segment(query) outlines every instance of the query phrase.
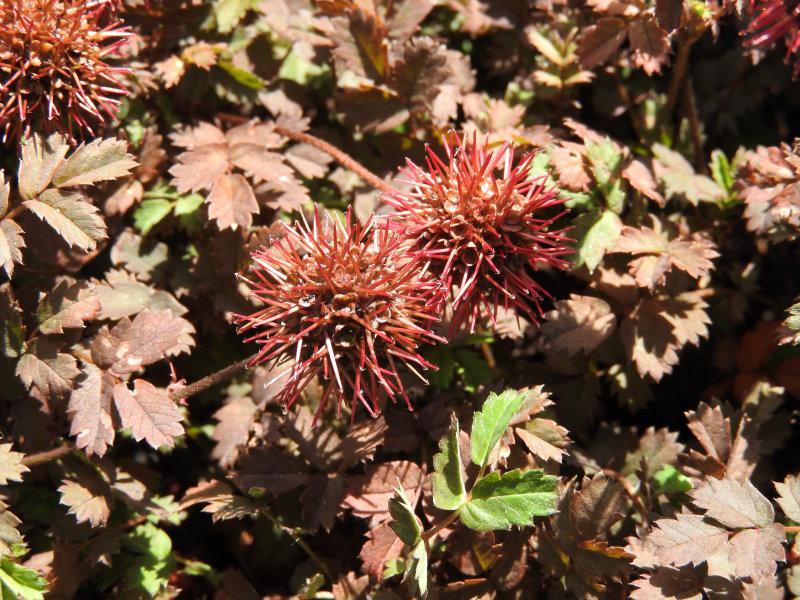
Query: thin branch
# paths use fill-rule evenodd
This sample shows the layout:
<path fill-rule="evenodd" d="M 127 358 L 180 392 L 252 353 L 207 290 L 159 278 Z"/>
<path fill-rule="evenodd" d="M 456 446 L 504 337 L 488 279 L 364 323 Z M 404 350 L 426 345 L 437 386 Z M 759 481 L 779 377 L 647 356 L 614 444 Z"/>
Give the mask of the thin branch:
<path fill-rule="evenodd" d="M 784 526 L 785 533 L 791 533 L 795 534 L 800 533 L 800 526 Z"/>
<path fill-rule="evenodd" d="M 66 442 L 63 445 L 53 449 L 32 454 L 24 456 L 21 461 L 22 464 L 28 467 L 34 466 L 43 463 L 60 458 L 67 455 L 75 449 L 74 443 Z"/>
<path fill-rule="evenodd" d="M 395 191 L 393 187 L 386 182 L 349 155 L 327 142 L 310 134 L 285 128 L 280 126 L 275 126 L 274 131 L 280 135 L 301 143 L 306 143 L 326 153 L 336 160 L 339 164 L 359 175 L 363 180 L 377 189 L 387 193 L 391 193 Z"/>
<path fill-rule="evenodd" d="M 690 37 L 685 36 L 681 36 L 678 45 L 677 55 L 674 66 L 672 70 L 672 74 L 668 89 L 666 108 L 670 112 L 674 109 L 684 82 L 688 66 L 691 47 L 695 40 Z"/>
<path fill-rule="evenodd" d="M 312 561 L 316 563 L 328 581 L 334 581 L 327 565 L 321 558 L 307 543 L 299 534 L 299 531 L 284 524 L 266 508 L 261 507 L 259 512 L 293 539 L 306 553 Z"/>
<path fill-rule="evenodd" d="M 702 138 L 701 125 L 697 111 L 691 78 L 687 78 L 686 84 L 684 87 L 684 96 L 683 103 L 685 110 L 687 119 L 690 125 L 690 131 L 694 155 L 694 165 L 696 171 L 701 172 L 705 169 L 703 142 Z"/>
<path fill-rule="evenodd" d="M 209 388 L 219 384 L 235 376 L 244 371 L 247 367 L 259 354 L 255 354 L 249 357 L 230 365 L 195 382 L 178 389 L 170 394 L 170 399 L 176 402 L 188 398 Z"/>
<path fill-rule="evenodd" d="M 450 515 L 435 525 L 429 530 L 422 533 L 422 539 L 427 542 L 429 540 L 440 531 L 445 528 L 451 524 L 457 519 L 459 515 L 459 511 L 453 511 Z"/>

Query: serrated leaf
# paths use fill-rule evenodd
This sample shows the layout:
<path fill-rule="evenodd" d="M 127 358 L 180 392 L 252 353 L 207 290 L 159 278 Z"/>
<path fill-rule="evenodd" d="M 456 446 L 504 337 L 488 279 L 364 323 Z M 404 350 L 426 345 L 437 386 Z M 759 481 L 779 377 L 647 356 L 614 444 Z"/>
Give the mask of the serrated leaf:
<path fill-rule="evenodd" d="M 523 405 L 527 397 L 526 393 L 509 389 L 498 395 L 492 392 L 483 405 L 482 410 L 475 413 L 473 421 L 470 439 L 471 445 L 471 458 L 476 465 L 483 467 L 487 462 L 490 454 L 509 425 L 511 420 Z"/>
<path fill-rule="evenodd" d="M 37 199 L 25 200 L 24 205 L 32 212 L 49 225 L 71 246 L 76 246 L 85 251 L 95 250 L 97 242 L 107 238 L 106 225 L 98 213 L 98 209 L 90 203 L 83 201 L 83 196 L 76 193 L 65 193 L 60 190 L 51 188 L 45 191 Z"/>
<path fill-rule="evenodd" d="M 783 544 L 786 540 L 783 525 L 773 523 L 759 529 L 746 529 L 734 535 L 730 540 L 730 551 L 729 556 L 734 565 L 734 574 L 740 578 L 751 578 L 756 582 L 775 573 L 778 562 L 786 561 L 786 554 Z"/>
<path fill-rule="evenodd" d="M 22 353 L 24 344 L 24 329 L 21 317 L 21 310 L 15 297 L 10 283 L 0 285 L 0 356 L 4 356 L 8 358 L 17 358 Z"/>
<path fill-rule="evenodd" d="M 469 528 L 480 531 L 495 530 L 505 530 L 514 525 L 522 526 L 531 525 L 534 517 L 546 516 L 555 513 L 558 500 L 557 488 L 558 478 L 548 475 L 537 469 L 524 471 L 516 469 L 502 474 L 494 472 L 477 481 L 472 490 L 470 499 L 462 506 L 459 512 L 462 522 Z"/>
<path fill-rule="evenodd" d="M 780 496 L 775 500 L 789 519 L 796 523 L 800 523 L 800 479 L 796 476 L 789 475 L 785 479 L 782 483 L 775 482 L 774 485 Z"/>
<path fill-rule="evenodd" d="M 13 276 L 14 267 L 15 263 L 22 264 L 22 254 L 21 249 L 26 246 L 25 242 L 22 236 L 23 230 L 16 222 L 10 219 L 0 220 L 0 269 L 5 271 L 9 279 Z"/>
<path fill-rule="evenodd" d="M 148 382 L 137 378 L 134 382 L 133 392 L 123 383 L 117 384 L 114 389 L 113 394 L 114 403 L 119 414 L 122 428 L 130 428 L 133 437 L 138 441 L 144 440 L 156 450 L 163 445 L 174 447 L 174 438 L 183 434 L 183 428 L 181 424 L 182 417 L 177 405 L 169 397 L 166 390 L 157 388 Z"/>
<path fill-rule="evenodd" d="M 104 326 L 95 337 L 91 345 L 92 356 L 95 363 L 102 368 L 108 368 L 120 375 L 140 371 L 146 366 L 165 357 L 188 351 L 188 344 L 193 343 L 190 335 L 194 330 L 190 323 L 184 319 L 176 316 L 170 310 L 158 311 L 143 310 L 132 321 L 126 317 L 122 319 L 110 330 Z"/>
<path fill-rule="evenodd" d="M 8 558 L 3 558 L 0 562 L 0 588 L 3 600 L 21 599 L 26 600 L 43 600 L 44 592 L 47 588 L 47 582 L 35 571 L 13 562 Z"/>
<path fill-rule="evenodd" d="M 645 538 L 645 542 L 656 560 L 657 564 L 681 566 L 687 564 L 698 564 L 704 561 L 727 543 L 728 539 L 728 531 L 706 521 L 703 516 L 679 513 L 674 519 L 664 518 L 657 521 L 654 528 Z M 638 564 L 639 554 L 633 564 Z"/>
<path fill-rule="evenodd" d="M 586 265 L 591 273 L 598 266 L 607 252 L 617 244 L 622 228 L 622 223 L 619 217 L 613 212 L 607 210 L 586 213 L 575 219 L 575 236 L 577 240 L 575 266 Z"/>
<path fill-rule="evenodd" d="M 217 22 L 217 28 L 220 33 L 228 33 L 237 25 L 244 16 L 248 9 L 252 8 L 254 4 L 253 0 L 217 0 L 214 4 L 212 10 Z"/>
<path fill-rule="evenodd" d="M 99 527 L 105 525 L 111 513 L 111 508 L 107 498 L 101 489 L 90 481 L 65 480 L 58 490 L 61 496 L 60 503 L 68 507 L 68 514 L 74 515 L 78 523 L 89 522 L 92 527 Z"/>
<path fill-rule="evenodd" d="M 693 490 L 690 494 L 694 503 L 699 507 L 706 510 L 706 516 L 715 520 L 730 528 L 736 529 L 754 527 L 765 527 L 774 521 L 774 509 L 770 501 L 759 492 L 749 480 L 742 482 L 729 478 L 721 480 L 709 478 L 704 485 Z"/>
<path fill-rule="evenodd" d="M 148 198 L 141 203 L 133 212 L 134 227 L 143 235 L 147 235 L 154 227 L 170 214 L 173 208 L 173 202 L 164 198 Z"/>
<path fill-rule="evenodd" d="M 20 519 L 13 513 L 8 508 L 1 500 L 0 503 L 0 557 L 13 555 L 14 550 L 16 545 L 24 543 L 24 538 L 17 529 L 21 524 Z"/>
<path fill-rule="evenodd" d="M 242 85 L 253 90 L 261 90 L 266 86 L 266 82 L 261 77 L 245 69 L 235 66 L 232 62 L 225 60 L 219 60 L 216 64 L 237 82 Z"/>
<path fill-rule="evenodd" d="M 39 324 L 39 331 L 44 334 L 63 333 L 65 328 L 83 328 L 85 325 L 84 321 L 94 319 L 100 311 L 100 303 L 92 284 L 81 282 L 71 285 L 66 281 L 62 281 L 41 300 L 37 312 L 37 320 Z"/>
<path fill-rule="evenodd" d="M 65 392 L 72 388 L 72 382 L 80 373 L 76 359 L 71 355 L 58 352 L 58 347 L 43 338 L 38 338 L 29 344 L 27 350 L 17 364 L 16 373 L 28 389 L 34 384 L 45 395 Z"/>
<path fill-rule="evenodd" d="M 127 175 L 137 164 L 131 155 L 127 153 L 127 142 L 110 138 L 108 139 L 96 139 L 88 144 L 82 144 L 64 161 L 60 164 L 53 176 L 52 181 L 58 188 L 80 185 L 88 185 L 103 181 L 110 181 Z"/>
<path fill-rule="evenodd" d="M 24 456 L 23 453 L 13 451 L 11 443 L 0 444 L 0 485 L 6 486 L 9 481 L 22 481 L 22 474 L 30 470 L 21 462 Z"/>
<path fill-rule="evenodd" d="M 420 541 L 422 533 L 422 529 L 418 519 L 414 513 L 414 509 L 411 503 L 402 487 L 396 487 L 392 498 L 389 502 L 389 512 L 391 516 L 390 527 L 405 544 L 412 547 Z"/>
<path fill-rule="evenodd" d="M 599 298 L 571 294 L 570 299 L 557 301 L 555 305 L 555 310 L 545 314 L 547 321 L 541 325 L 541 331 L 553 348 L 566 351 L 571 356 L 581 351 L 587 355 L 596 349 L 612 332 L 616 324 L 616 318 L 607 302 Z"/>
<path fill-rule="evenodd" d="M 453 414 L 448 434 L 439 443 L 440 452 L 433 456 L 434 472 L 431 476 L 433 499 L 434 505 L 438 508 L 444 510 L 457 510 L 466 500 L 466 491 L 464 487 L 463 475 L 459 444 L 460 431 L 457 418 Z"/>
<path fill-rule="evenodd" d="M 70 435 L 76 437 L 75 441 L 76 447 L 85 451 L 87 455 L 95 454 L 101 457 L 105 454 L 107 447 L 114 443 L 115 431 L 111 413 L 113 390 L 116 380 L 109 372 L 103 371 L 96 366 L 88 363 L 83 369 L 83 373 L 70 397 L 67 409 L 71 420 L 70 429 Z"/>
<path fill-rule="evenodd" d="M 0 217 L 4 216 L 8 210 L 9 206 L 10 193 L 11 189 L 10 182 L 6 180 L 4 171 L 0 168 Z"/>
<path fill-rule="evenodd" d="M 406 561 L 405 575 L 403 581 L 409 585 L 410 592 L 415 596 L 423 598 L 427 597 L 428 577 L 428 559 L 427 550 L 423 541 L 419 540 L 413 547 Z"/>
<path fill-rule="evenodd" d="M 656 493 L 671 495 L 669 494 L 684 493 L 690 491 L 694 487 L 690 478 L 688 478 L 671 465 L 665 465 L 653 475 L 653 479 L 656 484 Z"/>
<path fill-rule="evenodd" d="M 36 134 L 21 143 L 21 149 L 22 157 L 20 162 L 18 178 L 18 189 L 23 200 L 32 200 L 44 191 L 50 184 L 54 173 L 65 156 L 69 148 L 63 136 L 56 133 L 45 139 Z"/>
<path fill-rule="evenodd" d="M 689 162 L 679 153 L 660 144 L 655 144 L 652 149 L 657 160 L 654 164 L 654 168 L 657 178 L 663 183 L 667 197 L 676 196 L 684 198 L 695 206 L 700 202 L 717 202 L 725 197 L 725 192 L 711 178 L 701 175 L 697 175 Z"/>

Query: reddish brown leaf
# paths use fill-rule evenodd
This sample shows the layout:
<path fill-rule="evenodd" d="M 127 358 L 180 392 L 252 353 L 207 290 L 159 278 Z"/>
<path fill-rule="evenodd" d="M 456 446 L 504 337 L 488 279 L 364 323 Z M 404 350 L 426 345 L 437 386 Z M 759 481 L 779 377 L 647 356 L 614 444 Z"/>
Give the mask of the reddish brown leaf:
<path fill-rule="evenodd" d="M 182 419 L 181 414 L 177 406 L 169 397 L 166 390 L 157 388 L 148 382 L 137 378 L 134 382 L 133 392 L 123 383 L 117 384 L 113 391 L 114 403 L 119 414 L 122 427 L 130 429 L 133 436 L 137 441 L 144 440 L 154 448 L 158 449 L 161 445 L 174 446 L 174 438 L 183 434 L 183 428 L 180 423 Z"/>
<path fill-rule="evenodd" d="M 585 69 L 591 69 L 608 61 L 624 42 L 628 29 L 624 19 L 612 17 L 603 17 L 595 24 L 586 29 L 580 39 L 577 52 L 581 62 L 581 66 Z"/>

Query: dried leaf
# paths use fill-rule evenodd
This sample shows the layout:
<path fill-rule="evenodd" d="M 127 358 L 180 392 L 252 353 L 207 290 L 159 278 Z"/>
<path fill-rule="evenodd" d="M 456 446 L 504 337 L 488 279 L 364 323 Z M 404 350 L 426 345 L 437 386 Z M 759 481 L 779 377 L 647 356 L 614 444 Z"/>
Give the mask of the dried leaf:
<path fill-rule="evenodd" d="M 706 521 L 703 516 L 679 513 L 674 519 L 666 518 L 659 519 L 655 524 L 653 530 L 643 539 L 650 548 L 659 565 L 670 565 L 681 566 L 687 564 L 699 564 L 727 544 L 728 536 L 728 531 Z M 639 565 L 638 555 L 632 564 Z"/>
<path fill-rule="evenodd" d="M 111 512 L 111 508 L 102 486 L 92 480 L 83 480 L 79 481 L 67 479 L 58 489 L 61 496 L 60 503 L 68 507 L 68 514 L 74 515 L 78 523 L 89 522 L 92 527 L 104 526 L 107 522 Z"/>
<path fill-rule="evenodd" d="M 21 249 L 26 246 L 25 242 L 22 236 L 23 230 L 16 222 L 10 219 L 0 220 L 0 269 L 4 270 L 9 279 L 13 276 L 14 266 L 15 263 L 22 264 L 23 261 Z"/>
<path fill-rule="evenodd" d="M 591 69 L 604 63 L 611 58 L 625 40 L 628 29 L 624 20 L 613 17 L 602 17 L 596 23 L 585 30 L 578 43 L 577 53 L 580 59 L 581 65 L 584 69 Z"/>
<path fill-rule="evenodd" d="M 239 461 L 239 469 L 232 474 L 232 479 L 240 489 L 246 493 L 256 490 L 278 496 L 307 483 L 310 478 L 307 468 L 303 461 L 295 457 L 281 452 L 274 448 L 256 448 L 248 451 Z"/>
<path fill-rule="evenodd" d="M 0 446 L 0 485 L 5 486 L 11 481 L 22 481 L 22 474 L 30 470 L 21 462 L 25 454 L 13 451 L 11 443 L 2 443 Z"/>
<path fill-rule="evenodd" d="M 238 226 L 248 230 L 252 223 L 252 215 L 259 213 L 259 207 L 252 189 L 244 176 L 237 174 L 229 175 L 225 174 L 217 178 L 210 193 L 207 198 L 209 205 L 209 217 L 215 220 L 220 229 L 230 228 L 235 230 Z"/>
<path fill-rule="evenodd" d="M 355 516 L 369 520 L 373 527 L 389 518 L 389 500 L 393 497 L 396 486 L 400 485 L 409 497 L 411 501 L 415 506 L 422 492 L 423 474 L 418 465 L 409 461 L 393 461 L 369 466 L 364 476 L 357 475 L 348 478 L 346 495 L 343 501 L 343 506 L 350 509 Z"/>
<path fill-rule="evenodd" d="M 115 437 L 115 430 L 111 412 L 111 404 L 116 380 L 108 371 L 103 371 L 94 365 L 87 364 L 70 397 L 67 409 L 70 415 L 70 435 L 76 436 L 75 444 L 77 448 L 83 449 L 87 455 L 95 454 L 99 456 L 104 456 L 108 446 L 112 445 Z"/>
<path fill-rule="evenodd" d="M 640 18 L 632 21 L 629 28 L 629 37 L 633 61 L 635 65 L 641 68 L 649 75 L 660 72 L 662 65 L 666 62 L 670 47 L 668 37 L 668 32 L 661 28 L 652 14 L 645 14 Z"/>
<path fill-rule="evenodd" d="M 750 481 L 740 482 L 731 478 L 727 478 L 722 480 L 712 479 L 707 480 L 703 486 L 696 488 L 690 492 L 693 501 L 698 507 L 707 511 L 706 516 L 715 520 L 732 529 L 736 529 L 752 527 L 765 527 L 774 521 L 774 509 L 770 501 L 759 492 Z"/>
<path fill-rule="evenodd" d="M 46 396 L 67 392 L 72 388 L 74 379 L 79 375 L 80 371 L 77 366 L 77 361 L 72 355 L 59 352 L 59 348 L 53 343 L 43 338 L 38 338 L 31 342 L 17 364 L 16 373 L 28 389 L 34 385 Z"/>
<path fill-rule="evenodd" d="M 133 392 L 125 384 L 120 383 L 115 386 L 113 392 L 114 403 L 120 417 L 121 427 L 130 429 L 133 436 L 137 441 L 145 440 L 149 445 L 156 449 L 163 445 L 173 447 L 175 437 L 182 435 L 184 430 L 180 423 L 182 419 L 178 406 L 170 399 L 166 390 L 157 388 L 148 382 L 137 378 L 134 382 Z"/>
<path fill-rule="evenodd" d="M 92 343 L 91 350 L 94 362 L 103 368 L 109 368 L 119 375 L 141 371 L 143 367 L 170 355 L 185 351 L 187 330 L 194 331 L 190 323 L 168 311 L 155 311 L 143 310 L 132 321 L 126 317 L 119 321 L 112 329 L 102 328 Z"/>
<path fill-rule="evenodd" d="M 541 332 L 555 349 L 565 351 L 571 356 L 581 351 L 588 355 L 596 349 L 612 332 L 616 323 L 616 317 L 612 312 L 609 304 L 603 300 L 595 297 L 572 294 L 568 300 L 560 300 L 555 303 L 555 310 L 545 314 L 547 320 L 541 327 Z"/>
<path fill-rule="evenodd" d="M 70 285 L 68 281 L 62 281 L 40 301 L 37 313 L 37 320 L 39 324 L 39 331 L 44 334 L 63 333 L 65 328 L 83 328 L 85 325 L 84 321 L 94 319 L 100 311 L 100 304 L 93 285 L 81 282 Z"/>
<path fill-rule="evenodd" d="M 735 566 L 735 576 L 741 578 L 752 578 L 754 582 L 759 582 L 768 577 L 771 578 L 776 571 L 776 563 L 786 561 L 786 555 L 783 544 L 786 540 L 783 525 L 772 523 L 760 529 L 746 529 L 734 535 L 730 540 L 730 550 L 729 557 Z"/>
<path fill-rule="evenodd" d="M 793 521 L 800 523 L 800 479 L 796 476 L 788 475 L 782 483 L 775 482 L 774 485 L 780 496 L 776 500 L 786 516 Z"/>

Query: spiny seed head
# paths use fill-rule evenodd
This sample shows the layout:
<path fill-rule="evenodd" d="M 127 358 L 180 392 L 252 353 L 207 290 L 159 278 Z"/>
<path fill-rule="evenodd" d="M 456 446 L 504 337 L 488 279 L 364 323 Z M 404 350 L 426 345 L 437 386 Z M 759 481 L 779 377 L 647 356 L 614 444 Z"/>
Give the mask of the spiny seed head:
<path fill-rule="evenodd" d="M 752 47 L 763 47 L 768 46 L 779 40 L 784 38 L 787 49 L 785 59 L 787 63 L 794 61 L 793 76 L 797 77 L 800 73 L 800 0 L 752 0 L 750 2 L 753 18 L 745 31 L 746 38 L 745 45 Z"/>
<path fill-rule="evenodd" d="M 434 367 L 418 353 L 418 345 L 443 340 L 432 333 L 430 327 L 437 318 L 434 313 L 441 300 L 441 286 L 421 276 L 418 263 L 407 254 L 403 239 L 371 218 L 363 225 L 353 222 L 350 212 L 346 217 L 346 225 L 315 213 L 312 222 L 283 227 L 284 236 L 252 254 L 251 278 L 244 278 L 254 298 L 264 304 L 263 308 L 247 316 L 236 316 L 240 331 L 262 346 L 252 364 L 271 363 L 278 374 L 273 381 L 283 380 L 282 388 L 276 399 L 286 408 L 292 405 L 306 386 L 317 376 L 322 379 L 323 393 L 317 416 L 332 397 L 336 400 L 339 415 L 343 401 L 350 401 L 352 418 L 359 403 L 373 416 L 380 410 L 379 398 L 384 394 L 392 398 L 400 394 L 411 407 L 399 370 L 403 366 L 421 377 L 418 370 Z"/>
<path fill-rule="evenodd" d="M 541 301 L 550 295 L 532 278 L 530 269 L 546 265 L 562 269 L 570 264 L 561 257 L 572 252 L 566 244 L 570 240 L 562 235 L 565 230 L 547 231 L 553 222 L 567 211 L 544 216 L 546 209 L 562 204 L 555 190 L 547 190 L 543 179 L 529 179 L 529 171 L 534 155 L 529 154 L 514 165 L 514 147 L 507 143 L 492 150 L 486 140 L 462 139 L 452 130 L 443 138 L 446 156 L 444 161 L 427 147 L 426 170 L 408 160 L 398 181 L 412 186 L 411 192 L 383 194 L 383 199 L 398 211 L 394 223 L 402 223 L 404 233 L 425 270 L 433 273 L 452 294 L 455 326 L 467 322 L 473 332 L 483 309 L 494 323 L 498 306 L 517 309 L 535 321 L 542 311 Z"/>
<path fill-rule="evenodd" d="M 92 125 L 104 121 L 104 115 L 114 116 L 120 103 L 119 97 L 127 93 L 118 77 L 128 70 L 108 65 L 105 61 L 114 57 L 129 33 L 113 17 L 116 0 L 1 0 L 0 5 L 0 126 L 5 140 L 26 136 L 34 126 L 49 131 L 58 131 L 71 135 L 77 130 L 93 135 Z"/>

